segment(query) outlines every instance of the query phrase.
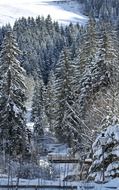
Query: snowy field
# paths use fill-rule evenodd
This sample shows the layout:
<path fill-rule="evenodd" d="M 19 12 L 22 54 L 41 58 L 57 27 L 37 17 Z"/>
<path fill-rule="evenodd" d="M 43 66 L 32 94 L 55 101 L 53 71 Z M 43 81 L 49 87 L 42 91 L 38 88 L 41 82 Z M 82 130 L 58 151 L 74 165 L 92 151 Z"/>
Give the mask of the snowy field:
<path fill-rule="evenodd" d="M 111 181 L 110 182 L 105 184 L 101 184 L 89 183 L 70 182 L 65 183 L 65 185 L 70 186 L 77 186 L 77 190 L 85 190 L 89 189 L 96 190 L 112 190 L 114 189 L 119 190 L 119 178 L 115 179 Z M 51 181 L 39 179 L 33 180 L 28 180 L 20 179 L 19 184 L 22 185 L 42 185 L 40 184 L 45 185 L 64 185 L 64 183 L 60 181 Z M 5 185 L 6 183 L 6 186 L 8 182 L 7 178 L 4 178 L 0 179 L 0 185 Z M 12 182 L 12 184 L 16 185 L 16 180 L 18 180 L 14 178 Z M 0 190 L 5 190 L 5 188 L 1 188 Z M 19 190 L 25 190 L 23 189 L 19 188 L 21 189 Z M 47 189 L 41 189 L 43 190 L 47 190 Z M 56 189 L 56 190 L 60 190 L 58 189 L 60 188 Z M 49 188 L 48 190 L 51 190 Z M 53 189 L 55 190 L 54 187 Z M 30 189 L 33 190 L 35 189 Z"/>
<path fill-rule="evenodd" d="M 20 17 L 24 16 L 25 17 L 31 16 L 35 17 L 39 15 L 46 17 L 49 13 L 52 16 L 53 20 L 56 20 L 63 24 L 67 24 L 71 22 L 71 21 L 75 23 L 78 22 L 81 24 L 85 24 L 87 21 L 87 17 L 86 17 L 80 13 L 80 10 L 81 8 L 78 3 L 74 0 L 71 1 L 69 0 L 68 1 L 63 3 L 62 0 L 60 0 L 60 3 L 58 0 L 52 1 L 54 0 L 11 0 L 13 1 L 7 0 L 0 0 L 0 25 L 4 25 L 7 23 L 11 23 L 12 26 L 14 22 L 14 21 Z"/>

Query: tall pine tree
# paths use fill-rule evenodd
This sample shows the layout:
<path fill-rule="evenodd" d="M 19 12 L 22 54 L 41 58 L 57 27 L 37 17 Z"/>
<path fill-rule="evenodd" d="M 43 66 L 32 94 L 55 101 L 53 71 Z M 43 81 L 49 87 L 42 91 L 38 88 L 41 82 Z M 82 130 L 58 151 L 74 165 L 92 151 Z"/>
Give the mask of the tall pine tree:
<path fill-rule="evenodd" d="M 11 32 L 8 32 L 5 37 L 3 42 L 2 49 L 0 57 L 0 133 L 1 139 L 0 137 L 1 144 L 4 143 L 5 151 L 7 153 L 12 156 L 15 156 L 19 154 L 25 154 L 25 153 L 27 149 L 27 145 L 26 126 L 24 116 L 25 111 L 24 102 L 26 98 L 25 96 L 25 92 L 26 88 L 24 84 L 24 76 L 25 72 L 20 65 L 20 63 L 18 59 L 18 55 L 20 54 L 17 44 Z"/>

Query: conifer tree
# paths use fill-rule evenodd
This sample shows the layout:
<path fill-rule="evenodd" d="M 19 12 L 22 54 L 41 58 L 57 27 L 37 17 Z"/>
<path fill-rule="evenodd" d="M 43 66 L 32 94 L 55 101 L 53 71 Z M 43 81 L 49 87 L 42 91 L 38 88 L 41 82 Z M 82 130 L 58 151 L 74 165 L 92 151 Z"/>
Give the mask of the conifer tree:
<path fill-rule="evenodd" d="M 118 102 L 117 100 L 119 96 L 118 93 L 118 82 L 119 78 L 118 71 L 118 56 L 116 44 L 116 40 L 115 35 L 113 30 L 110 30 L 110 26 L 106 25 L 100 33 L 98 47 L 94 57 L 88 66 L 86 67 L 80 82 L 80 86 L 79 107 L 79 115 L 80 119 L 84 122 L 81 122 L 81 128 L 85 134 L 89 133 L 92 140 L 95 138 L 95 134 L 100 130 L 99 127 L 102 120 L 110 111 L 110 110 L 114 113 L 112 114 L 118 115 Z M 87 141 L 87 138 L 84 140 Z"/>
<path fill-rule="evenodd" d="M 4 142 L 5 152 L 13 156 L 20 154 L 24 155 L 27 149 L 27 143 L 26 126 L 24 117 L 25 111 L 24 101 L 26 100 L 25 93 L 26 88 L 24 84 L 24 76 L 25 72 L 20 65 L 20 63 L 18 59 L 18 55 L 20 54 L 17 44 L 11 32 L 8 32 L 5 37 L 3 42 L 2 49 L 0 57 L 0 110 L 0 134 L 1 138 L 0 139 L 1 143 Z"/>
<path fill-rule="evenodd" d="M 82 40 L 80 42 L 79 57 L 78 56 L 79 62 L 79 69 L 80 69 L 79 71 L 81 76 L 82 76 L 84 71 L 87 66 L 89 67 L 91 62 L 95 55 L 97 48 L 97 37 L 96 26 L 96 22 L 94 18 L 92 17 L 90 17 L 86 30 L 86 32 L 84 29 L 82 36 Z"/>
<path fill-rule="evenodd" d="M 33 99 L 32 110 L 32 120 L 34 123 L 34 133 L 37 138 L 41 138 L 39 137 L 43 136 L 44 132 L 43 125 L 44 109 L 44 86 L 42 78 L 39 78 L 37 77 L 35 86 Z"/>
<path fill-rule="evenodd" d="M 59 105 L 57 101 L 56 103 L 56 89 L 55 76 L 53 71 L 52 70 L 49 77 L 48 84 L 46 86 L 44 96 L 45 102 L 44 100 L 45 104 L 45 110 L 47 117 L 50 131 L 54 132 L 55 130 L 56 121 L 57 115 L 57 106 Z"/>
<path fill-rule="evenodd" d="M 88 179 L 94 180 L 99 182 L 103 180 L 103 174 L 105 178 L 105 181 L 108 181 L 111 177 L 111 179 L 114 178 L 119 177 L 119 137 L 119 122 L 118 118 L 113 115 L 110 115 L 106 117 L 102 125 L 102 130 L 96 139 L 92 146 L 93 152 L 93 162 L 89 170 L 89 174 Z M 105 145 L 102 146 L 101 143 L 101 139 L 104 138 L 105 138 Z"/>
<path fill-rule="evenodd" d="M 56 93 L 57 113 L 55 129 L 56 135 L 62 140 L 66 142 L 71 146 L 74 134 L 75 129 L 70 125 L 70 113 L 69 104 L 70 106 L 73 102 L 74 97 L 73 94 L 73 76 L 74 78 L 73 71 L 73 66 L 71 60 L 71 55 L 70 51 L 66 46 L 61 53 L 60 58 L 55 70 L 55 74 L 56 80 L 55 78 L 56 88 Z"/>

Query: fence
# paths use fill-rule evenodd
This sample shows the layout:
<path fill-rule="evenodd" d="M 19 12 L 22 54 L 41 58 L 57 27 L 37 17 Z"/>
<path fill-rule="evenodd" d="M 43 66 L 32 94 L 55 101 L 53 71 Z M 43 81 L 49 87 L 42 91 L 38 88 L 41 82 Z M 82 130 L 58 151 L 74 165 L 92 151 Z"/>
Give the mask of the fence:
<path fill-rule="evenodd" d="M 0 190 L 61 190 L 59 189 L 64 190 L 77 190 L 77 186 L 67 186 L 53 185 L 36 185 L 38 186 L 34 185 L 18 185 L 20 186 L 12 185 L 7 186 L 9 185 L 0 185 Z"/>

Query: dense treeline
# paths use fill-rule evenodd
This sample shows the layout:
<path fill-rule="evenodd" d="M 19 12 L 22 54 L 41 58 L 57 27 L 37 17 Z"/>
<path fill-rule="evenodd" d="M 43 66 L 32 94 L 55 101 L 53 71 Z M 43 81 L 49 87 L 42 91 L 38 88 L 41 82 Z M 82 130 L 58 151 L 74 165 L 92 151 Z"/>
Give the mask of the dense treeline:
<path fill-rule="evenodd" d="M 93 15 L 98 18 L 110 20 L 114 19 L 112 20 L 114 20 L 118 18 L 119 14 L 119 1 L 117 0 L 77 0 L 78 2 L 83 4 L 84 6 L 84 11 L 86 15 Z"/>
<path fill-rule="evenodd" d="M 92 145 L 97 136 L 101 131 L 109 130 L 105 126 L 115 125 L 113 118 L 116 118 L 116 124 L 118 120 L 119 108 L 118 100 L 119 96 L 119 74 L 118 70 L 119 66 L 119 53 L 118 30 L 117 26 L 112 26 L 110 22 L 102 21 L 96 22 L 94 18 L 91 17 L 86 27 L 81 30 L 78 42 L 75 42 L 69 46 L 69 43 L 65 43 L 64 47 L 63 47 L 58 60 L 49 75 L 48 82 L 44 89 L 42 89 L 44 99 L 42 101 L 45 108 L 45 112 L 50 129 L 56 135 L 58 139 L 62 142 L 68 143 L 69 147 L 71 147 L 74 154 L 77 152 L 80 154 L 80 159 L 89 154 L 91 156 L 92 149 Z M 97 172 L 101 172 L 98 168 L 100 164 L 95 164 L 96 160 L 94 163 L 89 172 L 95 173 L 95 167 Z M 110 138 L 111 140 L 110 146 L 117 147 L 117 140 L 113 146 L 111 136 Z M 105 170 L 107 170 L 108 166 L 111 162 L 108 161 L 106 165 Z M 118 176 L 118 168 L 114 176 Z M 40 109 L 39 115 L 42 113 L 43 109 Z M 34 99 L 33 101 L 39 102 L 39 97 L 38 100 Z M 96 172 L 96 175 L 92 177 L 93 179 L 98 175 Z M 107 121 L 108 117 L 112 122 Z M 35 105 L 37 109 L 38 103 Z M 44 126 L 42 123 L 42 129 Z M 112 156 L 110 151 L 110 156 Z M 118 156 L 115 158 L 118 159 Z"/>
<path fill-rule="evenodd" d="M 15 22 L 13 29 L 13 32 L 15 36 L 19 46 L 20 50 L 22 50 L 22 55 L 20 58 L 22 66 L 26 69 L 27 73 L 29 74 L 33 73 L 40 68 L 45 82 L 47 82 L 48 74 L 49 76 L 49 71 L 54 67 L 57 62 L 60 53 L 65 43 L 69 46 L 71 46 L 75 53 L 75 46 L 77 41 L 79 41 L 80 33 L 81 29 L 79 25 L 75 26 L 71 25 L 66 27 L 58 26 L 60 25 L 56 22 L 52 21 L 50 16 L 49 16 L 45 19 L 43 19 L 45 18 L 40 16 L 35 19 L 29 17 L 28 19 L 22 18 Z M 2 41 L 5 32 L 9 26 L 5 27 L 3 27 L 0 31 L 0 41 Z"/>

